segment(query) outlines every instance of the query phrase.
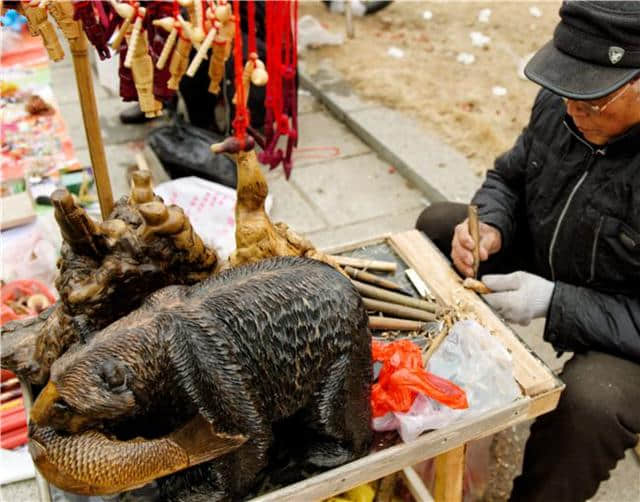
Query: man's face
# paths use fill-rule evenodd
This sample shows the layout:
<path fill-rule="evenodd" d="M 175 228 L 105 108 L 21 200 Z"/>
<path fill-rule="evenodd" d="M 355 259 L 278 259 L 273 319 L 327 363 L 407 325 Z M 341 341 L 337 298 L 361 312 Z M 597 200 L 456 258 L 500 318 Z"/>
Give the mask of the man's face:
<path fill-rule="evenodd" d="M 610 94 L 597 100 L 582 101 L 567 99 L 567 111 L 580 131 L 587 140 L 596 145 L 604 145 L 610 140 L 622 134 L 631 127 L 640 122 L 640 93 L 638 89 L 638 79 L 634 80 Z"/>

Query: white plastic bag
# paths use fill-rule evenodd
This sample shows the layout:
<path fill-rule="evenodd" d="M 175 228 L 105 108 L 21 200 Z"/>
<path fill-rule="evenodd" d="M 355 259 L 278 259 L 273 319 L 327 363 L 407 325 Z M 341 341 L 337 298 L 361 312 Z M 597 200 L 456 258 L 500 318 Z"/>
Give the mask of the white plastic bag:
<path fill-rule="evenodd" d="M 163 199 L 166 205 L 175 204 L 181 207 L 189 218 L 193 227 L 205 244 L 215 249 L 221 260 L 226 259 L 235 248 L 235 213 L 236 191 L 229 187 L 197 177 L 183 177 L 159 184 L 153 191 Z M 265 208 L 268 214 L 273 202 L 272 196 L 268 194 L 265 204 Z"/>
<path fill-rule="evenodd" d="M 30 224 L 3 231 L 1 239 L 0 253 L 2 257 L 2 268 L 0 275 L 5 282 L 21 279 L 36 279 L 48 286 L 51 292 L 55 294 L 54 282 L 58 272 L 56 264 L 62 241 L 61 236 L 52 212 L 39 215 L 35 222 Z"/>
<path fill-rule="evenodd" d="M 381 431 L 397 429 L 403 440 L 407 442 L 415 439 L 422 431 L 442 428 L 464 418 L 468 418 L 502 406 L 511 402 L 522 394 L 513 376 L 512 358 L 505 348 L 483 327 L 475 321 L 465 320 L 455 324 L 448 335 L 429 361 L 428 371 L 438 376 L 449 380 L 465 390 L 470 407 L 464 410 L 454 410 L 423 395 L 419 394 L 408 413 L 389 413 L 373 420 L 374 430 Z"/>
<path fill-rule="evenodd" d="M 310 15 L 306 15 L 298 20 L 298 50 L 302 51 L 308 48 L 318 47 L 324 45 L 341 45 L 344 41 L 344 36 L 332 33 L 325 29 L 316 18 Z"/>

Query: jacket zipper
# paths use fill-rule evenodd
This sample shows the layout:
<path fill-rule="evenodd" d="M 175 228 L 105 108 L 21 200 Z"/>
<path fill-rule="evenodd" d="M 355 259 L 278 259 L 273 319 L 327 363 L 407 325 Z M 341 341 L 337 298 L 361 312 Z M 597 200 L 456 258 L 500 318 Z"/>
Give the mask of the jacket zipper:
<path fill-rule="evenodd" d="M 592 247 L 592 251 L 590 271 L 590 275 L 589 282 L 592 282 L 595 278 L 595 264 L 598 245 L 599 237 L 601 230 L 604 218 L 604 216 L 601 216 L 598 223 L 595 234 L 594 242 Z"/>
<path fill-rule="evenodd" d="M 587 166 L 584 172 L 570 193 L 561 213 L 553 233 L 549 249 L 549 263 L 552 281 L 555 281 L 555 271 L 553 267 L 553 253 L 557 238 L 562 224 L 567 211 L 577 191 L 583 183 L 589 173 L 591 167 L 597 154 L 603 155 L 606 153 L 606 149 L 595 149 L 589 143 L 579 136 L 564 122 L 564 124 L 572 135 L 586 146 L 591 152 L 590 158 Z"/>

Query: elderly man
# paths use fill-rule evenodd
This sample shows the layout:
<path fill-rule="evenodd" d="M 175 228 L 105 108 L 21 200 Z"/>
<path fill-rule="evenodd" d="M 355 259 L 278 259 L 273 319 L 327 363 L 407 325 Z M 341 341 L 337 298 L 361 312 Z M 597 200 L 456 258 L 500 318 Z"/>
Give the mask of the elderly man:
<path fill-rule="evenodd" d="M 640 2 L 600 2 L 572 1 L 563 3 L 553 40 L 539 50 L 524 70 L 529 79 L 543 86 L 535 101 L 530 121 L 512 149 L 498 158 L 472 202 L 479 207 L 480 229 L 479 246 L 482 280 L 494 291 L 483 298 L 508 320 L 524 324 L 537 317 L 547 317 L 543 338 L 558 350 L 575 352 L 560 376 L 567 385 L 557 409 L 535 421 L 527 444 L 522 475 L 515 480 L 511 501 L 581 501 L 590 498 L 624 454 L 636 444 L 640 430 Z M 466 205 L 445 203 L 432 205 L 423 212 L 416 224 L 448 255 L 462 276 L 472 275 L 474 241 L 467 230 Z"/>

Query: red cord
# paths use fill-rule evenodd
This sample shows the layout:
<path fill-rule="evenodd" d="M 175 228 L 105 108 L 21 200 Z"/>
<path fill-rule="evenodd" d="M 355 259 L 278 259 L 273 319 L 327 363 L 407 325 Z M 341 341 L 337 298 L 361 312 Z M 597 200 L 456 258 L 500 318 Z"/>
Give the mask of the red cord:
<path fill-rule="evenodd" d="M 248 123 L 248 117 L 245 102 L 245 94 L 242 80 L 243 66 L 242 35 L 240 21 L 240 0 L 233 0 L 235 20 L 234 61 L 235 82 L 236 96 L 236 110 L 233 124 L 236 136 L 243 144 L 246 139 L 246 131 Z"/>
<path fill-rule="evenodd" d="M 247 4 L 248 40 L 248 53 L 257 53 L 256 35 L 255 14 L 255 5 L 254 0 L 247 0 Z"/>

